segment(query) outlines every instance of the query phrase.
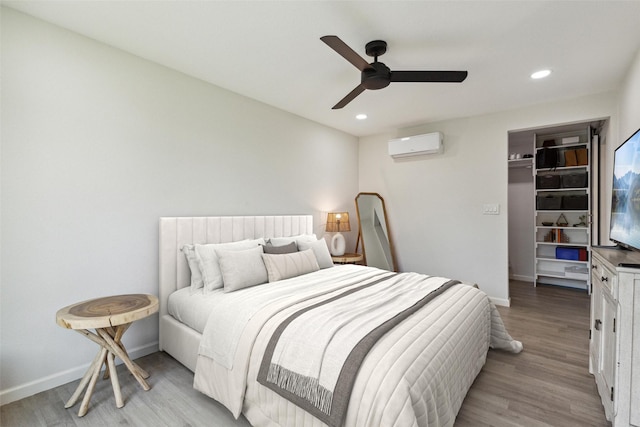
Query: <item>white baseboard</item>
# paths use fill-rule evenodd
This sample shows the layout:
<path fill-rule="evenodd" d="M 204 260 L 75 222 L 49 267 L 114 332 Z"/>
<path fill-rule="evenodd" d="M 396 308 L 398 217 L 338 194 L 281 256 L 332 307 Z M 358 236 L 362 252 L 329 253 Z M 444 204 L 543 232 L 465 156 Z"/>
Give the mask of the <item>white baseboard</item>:
<path fill-rule="evenodd" d="M 531 276 L 520 275 L 516 274 L 511 274 L 513 275 L 510 275 L 509 279 L 527 282 L 533 282 L 534 280 L 535 279 Z"/>
<path fill-rule="evenodd" d="M 490 300 L 496 305 L 508 307 L 510 307 L 510 298 L 508 299 L 504 299 L 500 298 L 490 297 Z"/>
<path fill-rule="evenodd" d="M 43 391 L 63 385 L 81 378 L 85 374 L 91 363 L 86 364 L 57 373 L 5 390 L 0 390 L 0 405 L 7 404 L 33 395 Z M 136 359 L 153 353 L 158 351 L 158 340 L 151 343 L 131 349 L 126 349 L 131 359 Z M 116 358 L 117 364 L 122 364 L 121 360 Z"/>

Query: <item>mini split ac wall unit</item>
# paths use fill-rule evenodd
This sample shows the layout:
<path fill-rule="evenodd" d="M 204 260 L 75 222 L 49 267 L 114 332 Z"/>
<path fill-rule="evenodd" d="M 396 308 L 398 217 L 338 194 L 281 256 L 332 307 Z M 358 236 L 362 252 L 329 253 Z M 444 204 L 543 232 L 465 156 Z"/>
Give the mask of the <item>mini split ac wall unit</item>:
<path fill-rule="evenodd" d="M 430 133 L 388 140 L 388 151 L 390 156 L 394 158 L 401 158 L 413 156 L 419 156 L 428 154 L 443 153 L 444 149 L 443 144 L 443 136 L 441 132 Z"/>

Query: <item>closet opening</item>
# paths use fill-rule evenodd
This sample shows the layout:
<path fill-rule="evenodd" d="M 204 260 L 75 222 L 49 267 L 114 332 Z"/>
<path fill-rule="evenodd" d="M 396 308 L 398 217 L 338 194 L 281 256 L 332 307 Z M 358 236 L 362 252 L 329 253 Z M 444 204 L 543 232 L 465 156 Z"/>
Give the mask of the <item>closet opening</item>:
<path fill-rule="evenodd" d="M 507 159 L 508 165 L 508 228 L 509 280 L 529 282 L 533 285 L 545 284 L 583 289 L 590 293 L 590 278 L 591 246 L 608 240 L 608 230 L 602 230 L 602 218 L 607 205 L 602 189 L 604 182 L 600 165 L 604 165 L 606 135 L 608 131 L 608 118 L 599 119 L 527 129 L 509 131 Z"/>

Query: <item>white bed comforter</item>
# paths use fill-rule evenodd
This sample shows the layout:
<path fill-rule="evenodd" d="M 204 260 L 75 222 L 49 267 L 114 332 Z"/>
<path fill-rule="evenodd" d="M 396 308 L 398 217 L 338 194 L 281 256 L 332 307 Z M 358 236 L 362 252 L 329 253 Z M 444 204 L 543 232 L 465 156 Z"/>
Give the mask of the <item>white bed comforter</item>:
<path fill-rule="evenodd" d="M 347 411 L 345 426 L 445 426 L 452 425 L 468 389 L 484 364 L 489 345 L 516 352 L 521 350 L 521 345 L 507 334 L 497 311 L 484 293 L 470 286 L 457 285 L 440 296 L 385 335 L 371 350 L 359 370 Z M 325 426 L 322 422 L 255 381 L 263 353 L 269 339 L 280 322 L 297 310 L 332 296 L 346 288 L 360 285 L 391 273 L 369 267 L 353 266 L 339 266 L 295 278 L 234 292 L 224 305 L 225 309 L 212 313 L 204 332 L 194 380 L 195 388 L 221 402 L 238 418 L 241 410 L 254 426 Z"/>

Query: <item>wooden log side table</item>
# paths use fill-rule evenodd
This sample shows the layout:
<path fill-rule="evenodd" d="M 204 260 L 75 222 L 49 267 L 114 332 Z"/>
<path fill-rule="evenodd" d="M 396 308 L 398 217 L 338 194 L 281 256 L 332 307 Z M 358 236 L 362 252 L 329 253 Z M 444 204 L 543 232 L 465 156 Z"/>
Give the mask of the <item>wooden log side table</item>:
<path fill-rule="evenodd" d="M 116 356 L 120 358 L 145 391 L 151 388 L 145 380 L 150 375 L 130 359 L 121 340 L 124 333 L 134 321 L 142 319 L 158 311 L 159 304 L 156 296 L 143 294 L 131 294 L 105 297 L 89 300 L 68 306 L 59 310 L 56 314 L 56 323 L 65 328 L 74 330 L 98 344 L 101 348 L 83 377 L 74 393 L 66 404 L 65 408 L 73 407 L 86 387 L 86 391 L 78 413 L 81 418 L 87 413 L 89 402 L 99 375 L 103 365 L 105 365 L 104 379 L 110 378 L 115 396 L 116 406 L 121 409 L 124 405 L 114 361 Z M 88 330 L 94 329 L 95 333 Z"/>

